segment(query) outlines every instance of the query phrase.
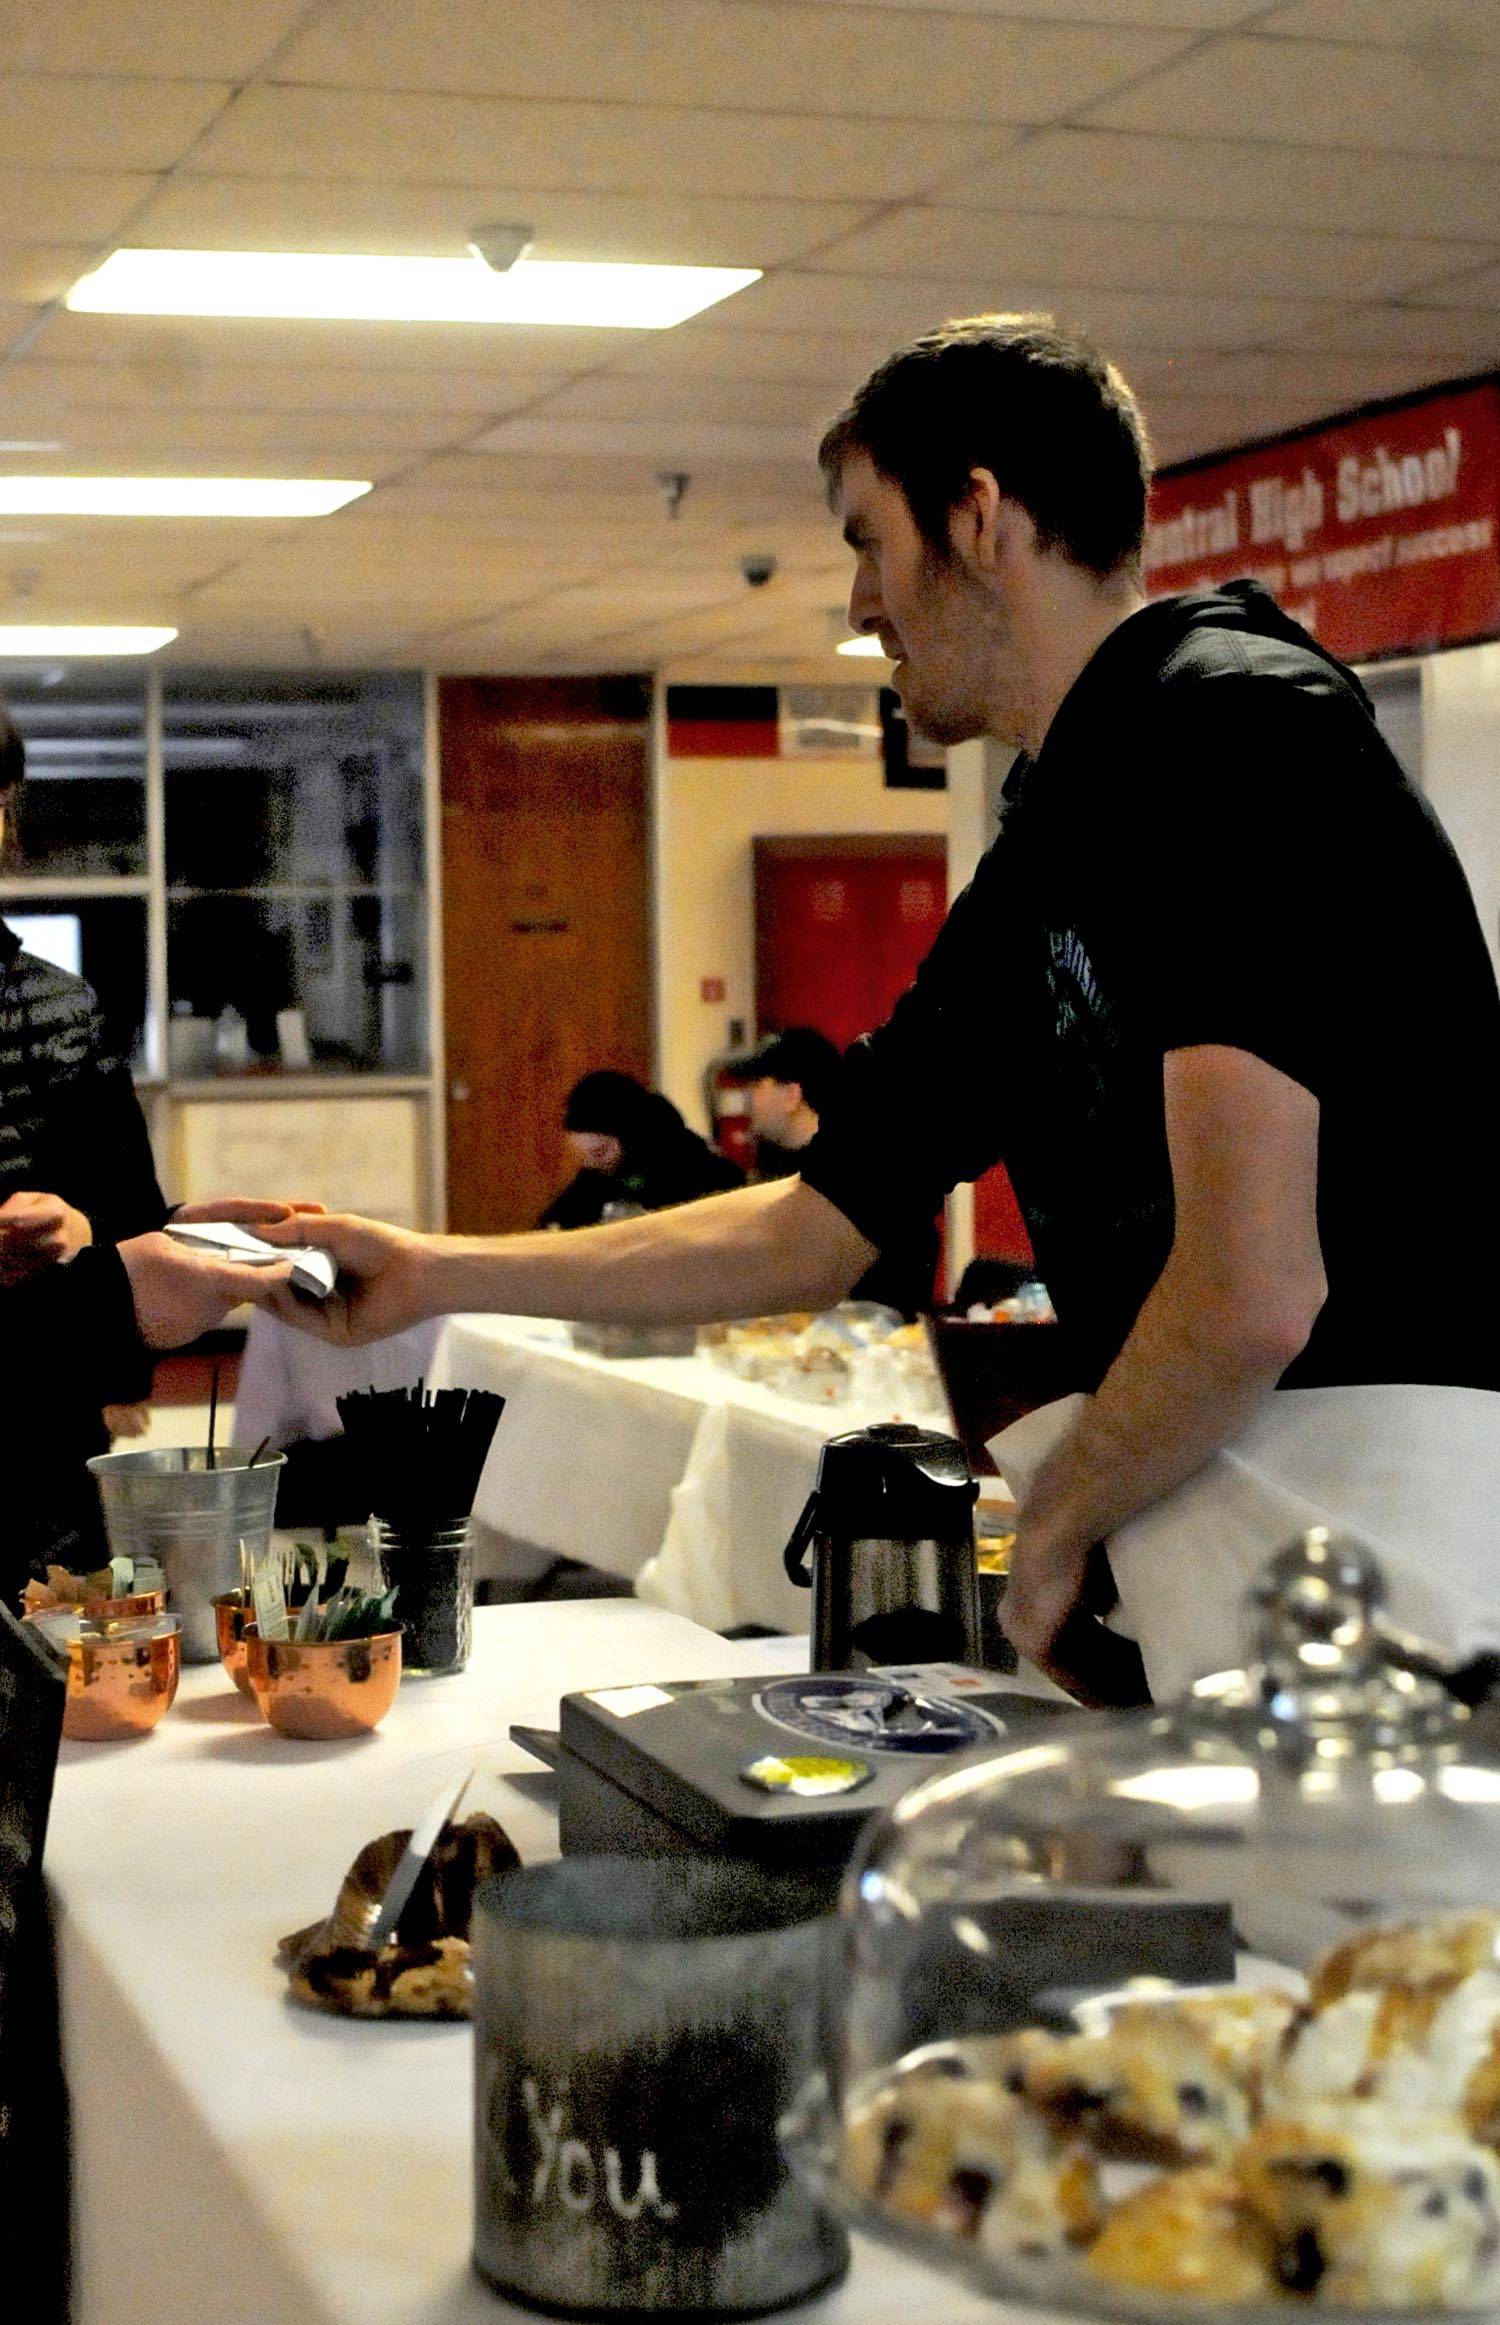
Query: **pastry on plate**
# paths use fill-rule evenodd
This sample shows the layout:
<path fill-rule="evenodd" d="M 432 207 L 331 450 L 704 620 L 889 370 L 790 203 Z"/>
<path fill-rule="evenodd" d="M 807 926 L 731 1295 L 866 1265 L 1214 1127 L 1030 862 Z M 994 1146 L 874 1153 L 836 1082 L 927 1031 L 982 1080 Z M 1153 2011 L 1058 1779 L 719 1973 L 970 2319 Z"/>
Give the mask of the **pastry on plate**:
<path fill-rule="evenodd" d="M 1333 2306 L 1354 2308 L 1491 2307 L 1500 2296 L 1500 2164 L 1446 2116 L 1419 2116 L 1356 2103 L 1269 2118 L 1258 2127 L 1235 2161 L 1235 2172 L 1249 2202 L 1276 2242 L 1281 2279 L 1292 2290 Z"/>
<path fill-rule="evenodd" d="M 1089 2272 L 1114 2284 L 1148 2292 L 1219 2302 L 1256 2303 L 1277 2300 L 1284 2290 L 1277 2272 L 1277 2246 L 1270 2229 L 1249 2203 L 1239 2180 L 1222 2166 L 1200 2166 L 1165 2175 L 1116 2206 L 1085 2258 Z"/>
<path fill-rule="evenodd" d="M 1056 2258 L 1090 2239 L 1103 2220 L 1096 2168 L 1080 2141 L 1060 2135 L 1021 2101 L 997 2087 L 935 2071 L 901 2075 L 852 2106 L 845 2125 L 845 2174 L 861 2194 L 890 2212 L 973 2245 L 993 2257 Z"/>

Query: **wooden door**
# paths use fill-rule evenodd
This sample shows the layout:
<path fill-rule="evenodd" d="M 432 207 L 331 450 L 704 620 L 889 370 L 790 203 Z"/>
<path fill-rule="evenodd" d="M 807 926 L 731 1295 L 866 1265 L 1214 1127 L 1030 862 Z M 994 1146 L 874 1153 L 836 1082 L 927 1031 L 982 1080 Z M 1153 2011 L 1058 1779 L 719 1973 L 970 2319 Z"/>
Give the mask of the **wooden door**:
<path fill-rule="evenodd" d="M 649 1080 L 651 1060 L 648 816 L 648 696 L 640 679 L 444 679 L 438 692 L 442 827 L 449 1224 L 458 1233 L 528 1228 L 570 1173 L 560 1144 L 566 1092 L 584 1072 L 610 1066 Z"/>

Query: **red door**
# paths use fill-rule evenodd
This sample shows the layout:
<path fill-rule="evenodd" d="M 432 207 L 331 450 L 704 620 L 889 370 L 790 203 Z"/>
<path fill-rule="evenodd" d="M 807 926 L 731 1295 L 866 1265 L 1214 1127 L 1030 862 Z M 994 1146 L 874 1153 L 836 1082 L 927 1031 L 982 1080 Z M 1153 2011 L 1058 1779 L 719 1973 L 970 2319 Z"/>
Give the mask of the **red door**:
<path fill-rule="evenodd" d="M 935 938 L 946 912 L 946 844 L 940 835 L 891 835 L 764 838 L 754 841 L 757 1021 L 761 1035 L 793 1025 L 813 1026 L 843 1047 L 885 1019 Z M 1031 1260 L 1030 1243 L 1007 1174 L 1000 1165 L 975 1182 L 974 1249 L 980 1255 Z"/>

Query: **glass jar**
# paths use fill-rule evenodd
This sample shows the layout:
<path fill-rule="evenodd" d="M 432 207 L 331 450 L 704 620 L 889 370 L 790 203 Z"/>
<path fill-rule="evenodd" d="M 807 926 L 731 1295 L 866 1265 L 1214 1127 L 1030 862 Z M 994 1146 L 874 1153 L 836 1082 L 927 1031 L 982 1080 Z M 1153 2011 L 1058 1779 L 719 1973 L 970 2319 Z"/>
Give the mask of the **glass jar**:
<path fill-rule="evenodd" d="M 1317 1529 L 1274 1559 L 1256 1593 L 1257 1650 L 1249 1669 L 1204 1680 L 1181 1702 L 1122 1717 L 1080 1714 L 1031 1741 L 950 1768 L 908 1792 L 874 1829 L 845 1886 L 841 2027 L 824 2087 L 811 2094 L 793 2133 L 808 2167 L 858 2224 L 1024 2308 L 1161 2321 L 1285 2319 L 1299 2309 L 1352 2319 L 1500 2313 L 1500 1719 L 1490 1700 L 1496 1657 L 1458 1669 L 1383 1624 L 1378 1571 L 1365 1551 Z"/>
<path fill-rule="evenodd" d="M 385 1589 L 396 1588 L 395 1619 L 403 1627 L 402 1666 L 405 1677 L 445 1676 L 464 1669 L 471 1651 L 474 1589 L 473 1526 L 470 1516 L 425 1528 L 406 1529 L 373 1515 L 369 1522 L 369 1546 L 378 1561 Z"/>

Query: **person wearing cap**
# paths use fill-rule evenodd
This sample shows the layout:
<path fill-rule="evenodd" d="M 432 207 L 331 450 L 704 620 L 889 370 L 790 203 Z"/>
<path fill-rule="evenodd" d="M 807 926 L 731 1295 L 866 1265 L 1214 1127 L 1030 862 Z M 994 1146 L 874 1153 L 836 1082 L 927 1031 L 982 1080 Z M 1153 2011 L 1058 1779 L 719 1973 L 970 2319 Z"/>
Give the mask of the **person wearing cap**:
<path fill-rule="evenodd" d="M 735 1066 L 748 1087 L 750 1127 L 757 1143 L 755 1177 L 762 1181 L 787 1176 L 798 1170 L 797 1155 L 810 1144 L 833 1096 L 842 1064 L 842 1054 L 835 1043 L 812 1027 L 792 1026 L 769 1036 Z"/>
<path fill-rule="evenodd" d="M 770 1036 L 738 1065 L 749 1087 L 749 1120 L 758 1144 L 754 1177 L 761 1183 L 799 1172 L 803 1152 L 815 1139 L 822 1116 L 835 1101 L 843 1054 L 828 1037 L 810 1027 L 791 1027 Z M 887 1238 L 873 1264 L 850 1290 L 849 1298 L 877 1302 L 910 1319 L 931 1308 L 940 1244 L 934 1217 L 913 1219 L 904 1230 Z"/>
<path fill-rule="evenodd" d="M 890 1020 L 856 1047 L 796 1176 L 571 1239 L 443 1240 L 342 1220 L 320 1227 L 345 1280 L 311 1327 L 363 1339 L 436 1310 L 485 1307 L 600 1319 L 701 1319 L 830 1304 L 861 1276 L 884 1241 L 953 1186 L 1004 1160 L 1077 1369 L 1077 1395 L 1022 1421 L 1031 1458 L 999 1457 L 1022 1499 L 1004 1625 L 1021 1652 L 1097 1701 L 1081 1660 L 1096 1547 L 1103 1543 L 1154 1694 L 1244 1661 L 1246 1588 L 1280 1544 L 1315 1522 L 1378 1542 L 1396 1620 L 1466 1654 L 1500 1632 L 1500 1230 L 1493 1193 L 1500 1152 L 1500 992 L 1471 894 L 1447 835 L 1384 741 L 1360 682 L 1249 580 L 1147 603 L 1143 577 L 1149 450 L 1139 407 L 1116 368 L 1048 315 L 970 317 L 929 334 L 880 364 L 825 435 L 819 457 L 854 565 L 850 626 L 880 641 L 912 724 L 947 745 L 987 737 L 1016 751 L 998 832 Z M 1409 1291 L 1393 1275 L 1391 1204 L 1412 1221 L 1424 1267 Z M 1401 1090 L 1402 1136 L 1389 1168 L 1391 1089 Z"/>
<path fill-rule="evenodd" d="M 613 1205 L 653 1212 L 742 1185 L 744 1176 L 736 1165 L 694 1134 L 671 1102 L 624 1072 L 602 1070 L 585 1075 L 571 1090 L 564 1109 L 564 1140 L 576 1174 L 540 1215 L 538 1226 L 572 1229 L 596 1225 Z"/>

